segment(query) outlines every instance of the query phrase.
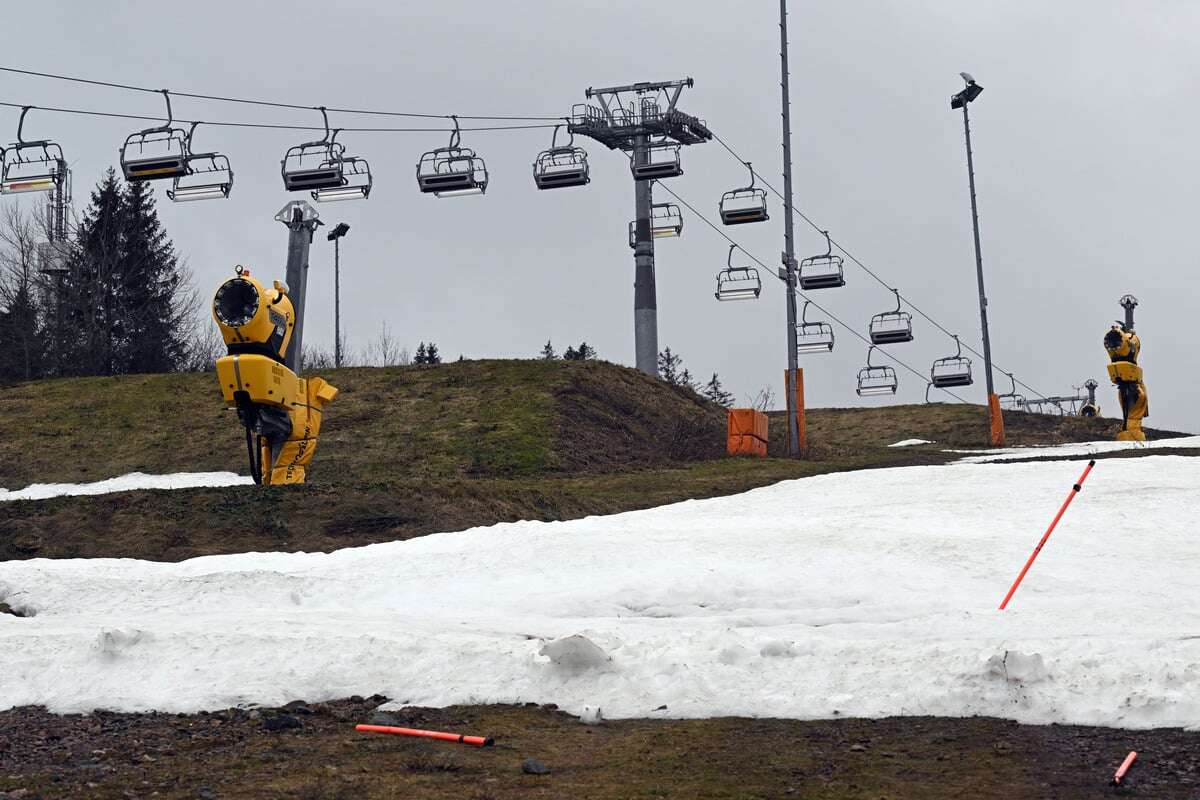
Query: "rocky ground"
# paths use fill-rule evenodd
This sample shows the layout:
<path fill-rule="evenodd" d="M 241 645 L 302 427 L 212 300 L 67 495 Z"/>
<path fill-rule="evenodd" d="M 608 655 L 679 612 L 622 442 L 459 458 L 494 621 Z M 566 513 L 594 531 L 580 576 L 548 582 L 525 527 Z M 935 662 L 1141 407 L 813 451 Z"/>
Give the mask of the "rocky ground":
<path fill-rule="evenodd" d="M 439 709 L 409 708 L 387 714 L 375 710 L 386 699 L 378 696 L 270 709 L 253 708 L 187 715 L 106 713 L 59 716 L 31 707 L 0 712 L 0 798 L 7 800 L 166 798 L 209 800 L 216 798 L 471 798 L 478 800 L 521 798 L 781 798 L 888 800 L 960 798 L 1090 798 L 1129 796 L 1167 800 L 1200 797 L 1200 734 L 1169 729 L 1135 731 L 1067 726 L 1027 726 L 990 718 L 951 719 L 918 717 L 803 722 L 777 719 L 623 720 L 590 725 L 548 706 L 479 706 Z M 355 732 L 359 722 L 394 724 L 495 737 L 495 746 L 488 748 Z M 1108 786 L 1114 770 L 1131 749 L 1141 754 L 1124 787 Z"/>

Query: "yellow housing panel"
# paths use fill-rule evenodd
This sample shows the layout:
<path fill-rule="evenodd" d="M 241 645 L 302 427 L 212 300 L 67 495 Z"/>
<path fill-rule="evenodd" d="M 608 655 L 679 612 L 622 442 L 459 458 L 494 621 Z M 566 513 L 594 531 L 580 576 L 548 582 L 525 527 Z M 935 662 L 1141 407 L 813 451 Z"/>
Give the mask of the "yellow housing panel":
<path fill-rule="evenodd" d="M 298 402 L 303 402 L 301 380 L 285 366 L 265 356 L 253 354 L 224 356 L 216 361 L 216 370 L 223 397 L 227 403 L 234 403 L 234 392 L 245 391 L 252 402 L 262 404 L 281 407 L 289 411 Z"/>

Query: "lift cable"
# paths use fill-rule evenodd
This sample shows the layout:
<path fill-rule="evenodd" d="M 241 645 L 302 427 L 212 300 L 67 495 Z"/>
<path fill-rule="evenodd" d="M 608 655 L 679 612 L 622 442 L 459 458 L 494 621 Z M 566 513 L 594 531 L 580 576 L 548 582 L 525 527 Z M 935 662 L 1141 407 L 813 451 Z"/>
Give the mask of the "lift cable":
<path fill-rule="evenodd" d="M 451 119 L 454 115 L 460 119 L 477 120 L 544 121 L 562 121 L 562 116 L 545 116 L 440 114 L 327 107 L 328 111 L 342 113 L 436 119 Z M 162 93 L 159 89 L 43 72 L 0 66 L 0 71 L 59 80 L 148 93 Z M 172 91 L 171 94 L 179 97 L 280 108 L 311 110 L 319 106 L 193 93 Z M 347 128 L 342 130 L 355 130 Z"/>
<path fill-rule="evenodd" d="M 899 294 L 898 289 L 889 284 L 850 252 L 834 238 L 828 240 L 851 261 L 863 270 L 889 291 L 895 292 L 906 305 L 950 338 L 956 338 L 955 334 L 950 331 L 912 302 L 909 298 Z M 793 212 L 817 232 L 823 234 L 827 233 L 793 204 Z M 745 160 L 714 132 L 713 138 L 720 143 L 729 154 L 745 165 Z M 764 176 L 752 169 L 752 171 L 765 186 L 782 200 L 783 196 Z M 1015 381 L 1038 397 L 1046 398 L 1045 395 L 1022 381 Z M 963 343 L 963 347 L 969 350 L 982 359 L 984 355 L 967 343 Z M 993 360 L 993 366 L 1003 374 L 1009 373 Z"/>
<path fill-rule="evenodd" d="M 28 107 L 43 111 L 154 122 L 161 121 L 162 117 L 155 117 L 120 113 L 46 106 L 0 101 L 0 107 L 8 107 L 20 109 Z M 203 125 L 239 128 L 313 131 L 320 132 L 325 128 L 315 126 L 203 120 L 191 120 L 176 118 L 175 122 L 185 124 L 202 121 Z M 412 133 L 424 132 L 445 133 L 453 129 L 440 127 L 412 128 L 382 127 L 339 127 L 338 130 L 345 132 L 365 132 Z M 560 122 L 556 124 L 540 124 L 463 127 L 461 131 L 492 131 L 546 129 L 561 126 Z"/>
<path fill-rule="evenodd" d="M 747 250 L 738 242 L 731 237 L 718 225 L 710 220 L 667 185 L 656 181 L 656 185 L 664 189 L 680 203 L 732 245 L 736 247 L 770 274 L 776 274 L 774 270 Z M 874 345 L 855 328 L 842 321 L 827 309 L 798 290 L 795 294 L 818 309 L 870 347 Z M 880 351 L 885 356 L 914 374 L 927 384 L 930 384 L 929 377 L 887 351 Z M 955 393 L 943 388 L 939 389 L 962 403 L 970 403 Z"/>

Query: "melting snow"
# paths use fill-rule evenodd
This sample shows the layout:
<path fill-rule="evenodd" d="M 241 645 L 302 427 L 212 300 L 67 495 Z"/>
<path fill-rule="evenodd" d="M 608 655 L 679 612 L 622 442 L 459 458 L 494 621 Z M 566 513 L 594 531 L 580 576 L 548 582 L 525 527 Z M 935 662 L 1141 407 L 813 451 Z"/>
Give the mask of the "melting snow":
<path fill-rule="evenodd" d="M 136 472 L 117 477 L 90 483 L 78 484 L 63 483 L 55 484 L 33 484 L 21 490 L 8 490 L 0 488 L 0 502 L 19 500 L 37 500 L 69 495 L 94 495 L 146 489 L 171 489 L 227 486 L 252 484 L 253 480 L 247 476 L 241 476 L 231 472 L 178 473 L 162 475 L 155 475 Z"/>
<path fill-rule="evenodd" d="M 893 448 L 907 447 L 935 443 L 931 440 L 927 440 L 916 438 L 912 439 L 906 439 L 887 446 Z"/>
<path fill-rule="evenodd" d="M 553 702 L 575 713 L 601 708 L 605 717 L 660 715 L 694 717 L 731 714 L 794 717 L 988 714 L 1037 723 L 1061 722 L 1131 726 L 1200 726 L 1200 537 L 1200 458 L 1157 456 L 1101 461 L 1005 612 L 996 607 L 1079 473 L 1078 462 L 926 466 L 841 473 L 796 480 L 732 496 L 560 523 L 520 522 L 320 554 L 254 553 L 200 558 L 176 564 L 110 559 L 0 562 L 0 599 L 35 615 L 22 618 L 0 615 L 0 708 L 41 703 L 61 712 L 95 709 L 182 711 L 383 693 L 399 703 Z"/>
<path fill-rule="evenodd" d="M 948 450 L 944 452 L 973 454 L 961 460 L 966 463 L 982 463 L 1035 458 L 1055 458 L 1089 456 L 1122 450 L 1141 449 L 1149 450 L 1166 448 L 1179 449 L 1200 449 L 1200 436 L 1188 436 L 1142 442 L 1130 441 L 1098 441 L 1057 445 L 1004 448 L 983 451 L 977 450 Z"/>

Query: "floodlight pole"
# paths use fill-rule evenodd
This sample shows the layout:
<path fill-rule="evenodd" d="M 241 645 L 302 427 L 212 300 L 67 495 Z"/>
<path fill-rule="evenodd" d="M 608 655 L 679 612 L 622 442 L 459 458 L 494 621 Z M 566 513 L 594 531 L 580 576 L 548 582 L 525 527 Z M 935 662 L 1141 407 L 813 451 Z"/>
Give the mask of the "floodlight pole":
<path fill-rule="evenodd" d="M 794 233 L 789 74 L 788 61 L 787 12 L 786 0 L 780 0 L 781 69 L 784 204 L 785 208 L 784 221 L 785 238 L 782 257 L 786 287 L 786 333 L 788 368 L 785 390 L 788 425 L 788 447 L 790 456 L 797 457 L 801 454 L 796 409 L 796 378 L 798 369 L 796 275 L 797 264 L 794 253 Z"/>
<path fill-rule="evenodd" d="M 651 230 L 652 198 L 652 180 L 634 181 L 635 193 L 635 285 L 634 311 L 635 357 L 637 369 L 652 376 L 658 376 L 657 356 L 658 350 L 656 286 L 654 263 L 654 245 Z M 649 159 L 649 135 L 642 135 L 635 138 L 632 151 L 632 157 L 635 165 L 644 165 Z"/>
<path fill-rule="evenodd" d="M 302 367 L 302 339 L 307 277 L 309 265 L 309 252 L 314 230 L 322 224 L 315 209 L 305 201 L 291 201 L 274 218 L 285 225 L 289 231 L 286 272 L 288 295 L 295 313 L 295 322 L 289 347 L 285 359 L 285 365 L 294 372 L 299 373 Z"/>
<path fill-rule="evenodd" d="M 968 87 L 952 98 L 951 108 L 961 107 L 963 115 L 973 229 L 983 347 L 984 351 L 985 375 L 991 435 L 990 442 L 993 446 L 1002 446 L 1004 442 L 1003 421 L 994 389 L 993 372 L 982 261 L 980 235 L 968 109 L 969 103 L 976 98 L 982 90 L 973 80 L 964 75 Z"/>
<path fill-rule="evenodd" d="M 340 369 L 341 365 L 340 309 L 340 237 L 335 237 L 334 241 L 335 247 L 335 367 Z"/>

